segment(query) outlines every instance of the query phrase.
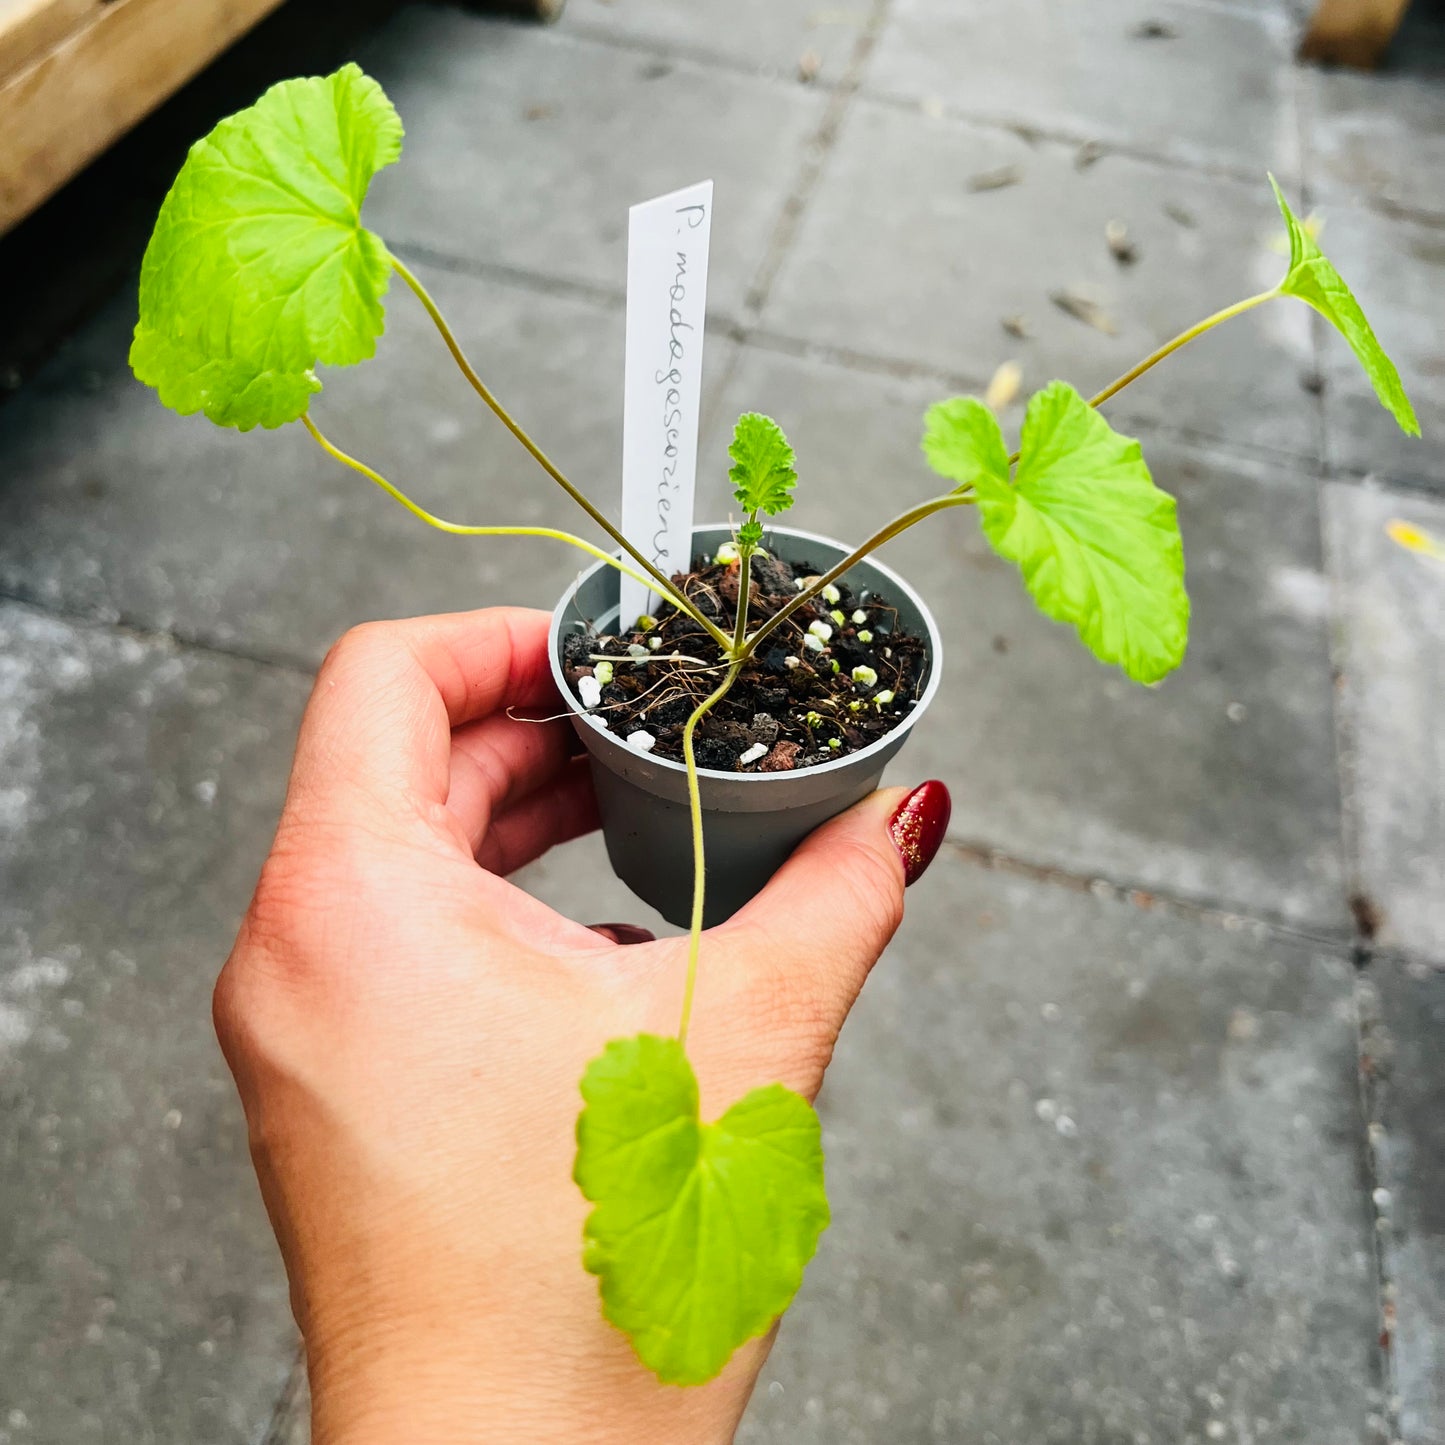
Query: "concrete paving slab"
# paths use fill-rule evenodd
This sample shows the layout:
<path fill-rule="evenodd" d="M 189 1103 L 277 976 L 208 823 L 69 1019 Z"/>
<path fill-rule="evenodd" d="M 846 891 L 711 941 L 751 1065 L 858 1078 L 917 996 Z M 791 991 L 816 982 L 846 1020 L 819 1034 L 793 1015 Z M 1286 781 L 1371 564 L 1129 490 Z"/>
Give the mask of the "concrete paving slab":
<path fill-rule="evenodd" d="M 1445 712 L 1445 555 L 1445 503 L 1355 484 L 1332 484 L 1325 492 L 1326 531 L 1335 598 L 1339 704 L 1355 882 L 1362 915 L 1382 945 L 1401 947 L 1445 965 L 1445 736 L 1439 723 Z M 1386 533 L 1393 521 L 1423 530 L 1440 550 L 1441 560 L 1404 549 Z"/>
<path fill-rule="evenodd" d="M 135 303 L 128 293 L 78 336 L 32 385 L 0 409 L 0 492 L 7 518 L 0 532 L 0 588 L 52 606 L 169 630 L 254 654 L 318 661 L 332 640 L 356 621 L 510 602 L 550 607 L 586 557 L 555 542 L 453 538 L 424 527 L 360 476 L 326 458 L 300 427 L 243 435 L 169 413 L 129 375 L 125 361 Z M 586 518 L 532 462 L 467 387 L 421 309 L 403 288 L 395 288 L 388 307 L 389 329 L 376 359 L 357 369 L 329 373 L 312 413 L 338 444 L 367 460 L 437 514 L 457 521 L 553 525 L 591 535 Z M 620 307 L 421 268 L 421 273 L 481 371 L 563 469 L 615 516 L 620 495 L 623 323 Z M 716 335 L 707 344 L 709 387 L 725 373 L 730 342 Z"/>
<path fill-rule="evenodd" d="M 1090 659 L 1072 632 L 1037 614 L 1014 568 L 993 555 L 967 511 L 932 519 L 889 545 L 881 555 L 917 585 L 943 627 L 946 662 L 943 691 L 892 770 L 895 782 L 939 775 L 954 789 L 954 836 L 1032 861 L 1334 930 L 1346 930 L 1328 654 L 1328 589 L 1322 572 L 1315 483 L 1278 466 L 1198 453 L 1145 434 L 1145 448 L 1159 483 L 1179 497 L 1194 617 L 1191 650 L 1182 669 L 1157 689 L 1142 689 Z M 801 479 L 789 523 L 859 542 L 904 506 L 941 490 L 917 451 L 924 409 L 945 393 L 930 383 L 877 377 L 747 348 L 720 414 L 759 408 L 777 417 L 797 449 Z M 703 474 L 719 477 L 727 435 L 721 426 L 703 453 Z M 710 510 L 721 515 L 727 505 L 718 487 Z"/>
<path fill-rule="evenodd" d="M 288 1373 L 295 1348 L 286 1285 L 249 1162 L 243 1119 L 211 1029 L 209 996 L 273 830 L 306 681 L 295 674 L 66 623 L 12 603 L 0 605 L 0 1379 L 0 1438 L 8 1445 L 251 1445 Z"/>
<path fill-rule="evenodd" d="M 1312 190 L 1324 204 L 1367 202 L 1387 210 L 1445 219 L 1445 91 L 1439 78 L 1397 74 L 1369 74 L 1344 68 L 1326 69 L 1307 67 L 1300 71 L 1310 139 L 1310 178 Z"/>
<path fill-rule="evenodd" d="M 945 854 L 909 896 L 908 917 L 844 1031 L 821 1101 L 834 1218 L 755 1396 L 739 1445 L 959 1442 L 1289 1442 L 1293 1445 L 1358 1445 L 1383 1439 L 1376 1342 L 1378 1328 L 1356 1088 L 1351 969 L 1346 958 L 1274 936 L 1223 929 L 973 867 Z"/>
<path fill-rule="evenodd" d="M 408 127 L 403 160 L 375 180 L 370 223 L 391 241 L 421 244 L 466 260 L 495 263 L 620 292 L 626 283 L 627 206 L 711 176 L 717 184 L 708 294 L 710 310 L 734 316 L 761 261 L 826 99 L 820 91 L 624 50 L 561 33 L 494 22 L 447 9 L 406 10 L 363 51 L 360 59 L 385 85 Z"/>
<path fill-rule="evenodd" d="M 1003 7 L 976 0 L 898 0 L 865 82 L 867 91 L 1016 127 L 1065 134 L 1079 141 L 1112 143 L 1194 165 L 1220 166 L 1297 177 L 1298 128 L 1293 89 L 1291 27 L 1269 7 L 1230 9 L 1158 0 L 1025 0 Z"/>
<path fill-rule="evenodd" d="M 1263 176 L 1251 186 L 1108 155 L 1080 172 L 1075 149 L 859 100 L 854 105 L 762 316 L 763 328 L 814 343 L 920 366 L 982 385 L 1006 358 L 1018 361 L 1030 388 L 1062 375 L 1090 395 L 1177 333 L 1220 308 L 1274 284 L 1285 270 L 1281 223 Z M 1110 414 L 1309 458 L 1318 457 L 1318 405 L 1308 390 L 1315 365 L 1307 310 L 1280 302 L 1247 314 L 1205 337 L 1120 395 Z M 1105 240 L 1106 225 L 1121 220 L 1138 254 L 1132 265 L 1116 260 Z M 1098 308 L 1097 324 L 1062 310 L 1057 297 Z M 1001 176 L 1017 176 L 1015 184 L 978 190 Z M 1026 330 L 1025 340 L 1006 332 L 1010 323 Z"/>
<path fill-rule="evenodd" d="M 1445 1079 L 1439 1064 L 1445 1049 L 1445 974 L 1380 958 L 1372 964 L 1361 995 L 1365 1024 L 1365 1073 L 1370 1110 L 1370 1134 L 1379 1191 L 1375 1195 L 1388 1291 L 1385 1327 L 1389 1332 L 1400 1440 L 1406 1445 L 1445 1445 Z"/>
<path fill-rule="evenodd" d="M 801 79 L 800 67 L 822 85 L 842 79 L 858 39 L 868 24 L 871 6 L 864 0 L 847 0 L 836 6 L 821 6 L 814 0 L 731 0 L 727 4 L 705 3 L 676 4 L 673 0 L 571 0 L 558 23 L 561 32 L 660 49 L 680 55 L 721 60 L 779 80 Z"/>
<path fill-rule="evenodd" d="M 1366 379 L 1344 341 L 1320 321 L 1326 456 L 1331 468 L 1357 474 L 1369 472 L 1445 493 L 1445 228 L 1383 218 L 1362 208 L 1332 207 L 1321 243 L 1363 306 L 1383 346 L 1395 362 L 1420 421 L 1422 437 L 1408 438 L 1378 403 Z"/>

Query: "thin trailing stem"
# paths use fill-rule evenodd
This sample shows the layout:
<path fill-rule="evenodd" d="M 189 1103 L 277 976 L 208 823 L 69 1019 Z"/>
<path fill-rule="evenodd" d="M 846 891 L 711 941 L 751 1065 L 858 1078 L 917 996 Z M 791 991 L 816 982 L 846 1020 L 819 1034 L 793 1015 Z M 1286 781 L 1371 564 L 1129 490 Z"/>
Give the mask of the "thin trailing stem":
<path fill-rule="evenodd" d="M 1164 344 L 1089 400 L 1089 406 L 1097 408 L 1171 354 L 1214 327 L 1272 299 L 1281 294 L 1277 285 L 1270 290 L 1248 297 L 1205 318 Z"/>
<path fill-rule="evenodd" d="M 430 526 L 446 533 L 464 536 L 534 536 L 565 542 L 608 564 L 655 592 L 660 591 L 653 582 L 605 551 L 584 539 L 556 529 L 537 526 L 479 526 L 456 524 L 437 517 L 418 505 L 378 472 L 333 444 L 319 429 L 307 413 L 300 418 L 314 439 L 333 458 L 368 478 L 415 516 Z"/>
<path fill-rule="evenodd" d="M 424 307 L 466 380 L 525 450 L 594 522 L 654 580 L 648 586 L 695 620 L 726 650 L 731 640 L 696 608 L 689 599 L 582 493 L 572 484 L 506 409 L 485 384 L 472 366 L 432 297 L 416 276 L 397 257 L 391 256 L 393 267 Z"/>
<path fill-rule="evenodd" d="M 746 639 L 741 656 L 742 660 L 753 655 L 762 640 L 847 571 L 878 548 L 912 526 L 937 512 L 956 506 L 975 504 L 976 498 L 969 492 L 957 491 L 929 500 L 906 511 L 888 523 L 764 622 Z"/>
<path fill-rule="evenodd" d="M 717 688 L 695 708 L 684 727 L 683 742 L 691 822 L 694 865 L 694 882 L 686 977 L 678 1036 L 679 1045 L 685 1049 L 697 978 L 705 896 L 705 865 L 702 811 L 694 743 L 694 736 L 698 723 L 728 692 L 743 666 L 744 659 L 738 658 L 730 663 L 728 672 Z"/>
<path fill-rule="evenodd" d="M 1253 295 L 1220 310 L 1198 322 L 1162 345 L 1091 398 L 1087 404 L 1092 408 L 1099 407 L 1170 355 L 1216 326 L 1284 294 L 1277 285 L 1270 290 Z M 1008 458 L 1010 466 L 1017 463 L 1021 455 L 1020 451 L 1014 451 Z"/>

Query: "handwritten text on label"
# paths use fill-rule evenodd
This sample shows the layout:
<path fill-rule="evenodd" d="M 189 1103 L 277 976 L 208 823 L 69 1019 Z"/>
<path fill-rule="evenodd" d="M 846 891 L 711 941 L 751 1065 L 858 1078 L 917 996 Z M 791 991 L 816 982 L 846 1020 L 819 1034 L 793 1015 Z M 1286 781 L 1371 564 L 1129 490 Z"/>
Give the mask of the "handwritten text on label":
<path fill-rule="evenodd" d="M 694 507 L 708 261 L 713 185 L 707 181 L 630 208 L 629 231 L 624 412 L 622 530 L 645 549 L 659 570 L 669 576 L 689 566 Z M 621 576 L 620 626 L 652 608 L 657 599 L 633 580 Z"/>

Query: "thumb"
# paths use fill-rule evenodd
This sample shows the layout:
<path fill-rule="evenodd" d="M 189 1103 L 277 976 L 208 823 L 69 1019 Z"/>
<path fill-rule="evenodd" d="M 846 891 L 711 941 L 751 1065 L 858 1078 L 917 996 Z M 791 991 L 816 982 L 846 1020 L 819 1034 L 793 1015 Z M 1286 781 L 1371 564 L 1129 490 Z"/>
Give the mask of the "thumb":
<path fill-rule="evenodd" d="M 945 784 L 933 779 L 911 790 L 896 788 L 880 790 L 809 835 L 755 899 L 709 935 L 725 946 L 718 951 L 741 962 L 744 968 L 772 967 L 774 979 L 749 978 L 748 988 L 761 984 L 785 1015 L 805 1014 L 823 1026 L 829 1049 L 872 967 L 902 920 L 904 888 L 920 876 L 943 842 L 952 806 Z"/>

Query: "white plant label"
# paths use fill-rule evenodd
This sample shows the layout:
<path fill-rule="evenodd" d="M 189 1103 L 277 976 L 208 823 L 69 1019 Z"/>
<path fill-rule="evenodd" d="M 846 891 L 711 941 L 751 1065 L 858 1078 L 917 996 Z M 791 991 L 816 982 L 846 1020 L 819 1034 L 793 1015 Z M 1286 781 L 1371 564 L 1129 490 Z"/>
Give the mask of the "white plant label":
<path fill-rule="evenodd" d="M 707 180 L 630 208 L 626 309 L 626 343 L 624 393 L 622 530 L 667 577 L 689 566 L 693 520 L 713 181 Z M 652 612 L 658 597 L 640 584 L 622 574 L 619 628 L 625 630 L 636 616 Z"/>

